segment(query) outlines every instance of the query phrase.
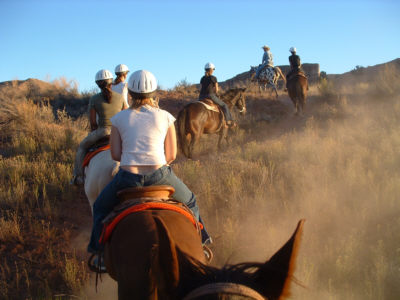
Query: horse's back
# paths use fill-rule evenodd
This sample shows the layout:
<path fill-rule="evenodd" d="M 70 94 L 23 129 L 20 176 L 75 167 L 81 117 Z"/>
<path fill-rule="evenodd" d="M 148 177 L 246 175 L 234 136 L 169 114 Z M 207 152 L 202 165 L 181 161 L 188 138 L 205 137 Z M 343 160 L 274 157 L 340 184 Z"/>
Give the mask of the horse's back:
<path fill-rule="evenodd" d="M 155 219 L 161 219 L 173 241 L 181 250 L 204 262 L 204 254 L 202 249 L 201 238 L 196 228 L 190 220 L 185 216 L 176 211 L 164 210 L 148 210 L 133 213 L 123 218 L 118 224 L 114 230 L 110 242 L 111 245 L 117 245 L 119 250 L 130 249 L 129 246 L 135 246 L 133 251 L 148 251 L 152 246 L 160 241 L 159 233 L 157 229 Z"/>
<path fill-rule="evenodd" d="M 301 75 L 295 75 L 287 81 L 287 87 L 289 95 L 292 99 L 297 98 L 302 99 L 300 100 L 305 100 L 307 93 L 308 82 L 307 78 Z"/>

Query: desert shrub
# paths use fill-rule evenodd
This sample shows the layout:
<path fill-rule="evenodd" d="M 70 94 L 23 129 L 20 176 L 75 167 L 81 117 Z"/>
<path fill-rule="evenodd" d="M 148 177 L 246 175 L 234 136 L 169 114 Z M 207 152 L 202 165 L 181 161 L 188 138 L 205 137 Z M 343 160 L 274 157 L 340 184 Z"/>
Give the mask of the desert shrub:
<path fill-rule="evenodd" d="M 333 82 L 329 80 L 326 78 L 320 78 L 318 85 L 318 89 L 321 96 L 325 98 L 328 98 L 335 97 L 336 93 Z"/>

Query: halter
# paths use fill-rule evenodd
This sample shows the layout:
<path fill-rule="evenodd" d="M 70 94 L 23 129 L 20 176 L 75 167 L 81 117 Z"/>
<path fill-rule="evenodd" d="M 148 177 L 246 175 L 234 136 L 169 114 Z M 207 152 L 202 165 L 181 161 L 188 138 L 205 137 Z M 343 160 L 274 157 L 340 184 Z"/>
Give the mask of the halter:
<path fill-rule="evenodd" d="M 222 293 L 242 296 L 251 298 L 255 300 L 264 300 L 268 299 L 264 297 L 256 291 L 244 285 L 232 283 L 224 282 L 218 283 L 213 283 L 201 286 L 193 290 L 187 295 L 182 300 L 190 300 L 199 297 L 218 293 Z"/>

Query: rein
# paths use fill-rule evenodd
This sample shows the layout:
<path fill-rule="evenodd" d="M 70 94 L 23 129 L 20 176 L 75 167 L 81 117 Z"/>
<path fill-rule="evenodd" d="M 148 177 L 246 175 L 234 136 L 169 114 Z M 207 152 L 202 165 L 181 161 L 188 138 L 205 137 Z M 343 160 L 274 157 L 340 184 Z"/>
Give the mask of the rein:
<path fill-rule="evenodd" d="M 220 293 L 230 294 L 233 295 L 237 295 L 251 298 L 255 300 L 267 300 L 263 296 L 256 291 L 244 285 L 226 282 L 222 282 L 218 283 L 213 283 L 201 286 L 193 290 L 187 295 L 182 300 L 189 300 L 197 298 L 202 296 Z"/>

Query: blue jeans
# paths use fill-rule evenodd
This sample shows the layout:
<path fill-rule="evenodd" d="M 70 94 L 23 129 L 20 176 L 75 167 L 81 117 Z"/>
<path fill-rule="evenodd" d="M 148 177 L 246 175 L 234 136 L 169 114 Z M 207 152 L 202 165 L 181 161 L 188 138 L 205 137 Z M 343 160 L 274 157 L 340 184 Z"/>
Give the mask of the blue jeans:
<path fill-rule="evenodd" d="M 265 68 L 266 64 L 264 63 L 265 64 L 260 64 L 258 67 L 256 71 L 255 78 L 258 79 L 260 72 Z"/>
<path fill-rule="evenodd" d="M 116 195 L 119 190 L 130 187 L 136 187 L 156 185 L 169 185 L 175 188 L 175 193 L 171 196 L 176 200 L 183 203 L 189 207 L 195 215 L 196 219 L 204 225 L 199 214 L 199 209 L 196 202 L 196 197 L 189 189 L 174 173 L 170 166 L 164 166 L 150 174 L 144 175 L 131 173 L 120 168 L 118 172 L 113 179 L 103 190 L 97 198 L 93 206 L 93 227 L 89 245 L 88 246 L 88 252 L 95 253 L 100 249 L 99 241 L 103 227 L 102 221 L 113 209 L 120 202 Z M 202 231 L 202 241 L 204 242 L 210 238 L 205 228 Z"/>

